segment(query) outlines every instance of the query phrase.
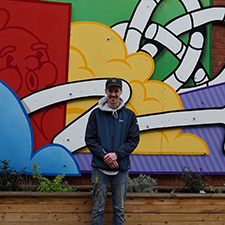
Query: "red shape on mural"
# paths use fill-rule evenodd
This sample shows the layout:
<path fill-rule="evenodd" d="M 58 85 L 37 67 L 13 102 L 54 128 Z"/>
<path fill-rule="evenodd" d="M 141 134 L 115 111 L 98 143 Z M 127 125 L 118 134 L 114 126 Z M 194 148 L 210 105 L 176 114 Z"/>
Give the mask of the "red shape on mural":
<path fill-rule="evenodd" d="M 71 3 L 60 3 L 33 1 L 25 1 L 1 0 L 0 7 L 0 79 L 7 83 L 17 94 L 21 98 L 39 90 L 59 84 L 68 82 L 68 69 L 69 47 L 71 9 Z M 49 144 L 54 136 L 65 127 L 66 107 L 66 103 L 44 109 L 29 115 L 31 121 L 34 134 L 34 151 L 46 144 Z"/>

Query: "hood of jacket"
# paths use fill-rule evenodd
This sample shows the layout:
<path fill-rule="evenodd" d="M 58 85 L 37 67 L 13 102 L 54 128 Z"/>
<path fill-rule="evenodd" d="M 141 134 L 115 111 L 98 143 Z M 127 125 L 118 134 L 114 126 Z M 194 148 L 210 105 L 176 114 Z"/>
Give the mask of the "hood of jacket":
<path fill-rule="evenodd" d="M 116 119 L 118 116 L 117 111 L 121 109 L 124 105 L 124 103 L 122 99 L 120 97 L 120 104 L 118 108 L 117 109 L 113 109 L 109 107 L 107 103 L 108 102 L 108 98 L 109 97 L 105 96 L 99 100 L 98 105 L 99 109 L 102 111 L 112 112 L 112 117 L 113 115 Z"/>

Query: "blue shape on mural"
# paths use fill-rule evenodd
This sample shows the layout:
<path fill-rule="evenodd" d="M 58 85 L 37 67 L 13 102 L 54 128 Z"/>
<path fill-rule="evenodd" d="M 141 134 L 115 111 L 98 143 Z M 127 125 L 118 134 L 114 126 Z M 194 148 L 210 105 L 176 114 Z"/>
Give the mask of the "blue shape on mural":
<path fill-rule="evenodd" d="M 32 172 L 32 163 L 37 163 L 40 167 L 40 172 L 44 175 L 54 175 L 63 174 L 63 173 L 67 176 L 80 176 L 80 170 L 79 166 L 77 162 L 71 153 L 63 146 L 56 144 L 51 144 L 44 146 L 38 150 L 33 154 L 33 146 L 34 141 L 32 127 L 28 116 L 20 100 L 13 90 L 7 85 L 4 82 L 0 81 L 0 119 L 0 160 L 10 160 L 9 164 L 15 170 L 19 172 L 22 169 L 26 167 L 25 171 L 29 174 L 33 173 Z"/>
<path fill-rule="evenodd" d="M 44 170 L 45 172 L 46 170 L 45 175 L 51 175 L 55 173 L 55 171 L 60 171 L 60 173 L 64 173 L 69 176 L 70 175 L 80 175 L 80 171 L 79 166 L 69 150 L 63 146 L 58 144 L 50 144 L 45 146 L 44 146 L 36 151 L 33 155 L 31 159 L 31 163 L 37 163 L 37 161 L 40 167 L 40 171 L 42 174 Z"/>

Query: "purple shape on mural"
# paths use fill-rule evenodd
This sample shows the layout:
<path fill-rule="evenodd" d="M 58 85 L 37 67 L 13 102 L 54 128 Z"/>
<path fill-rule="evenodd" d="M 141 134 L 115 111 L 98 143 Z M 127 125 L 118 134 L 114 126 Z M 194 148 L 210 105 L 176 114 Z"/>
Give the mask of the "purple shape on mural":
<path fill-rule="evenodd" d="M 203 172 L 203 173 L 218 174 L 224 174 L 225 168 L 225 155 L 222 150 L 223 143 L 225 132 L 223 125 L 213 125 L 208 126 L 194 127 L 189 127 L 183 128 L 182 133 L 191 133 L 196 135 L 203 139 L 207 145 L 209 149 L 209 155 L 135 155 L 131 155 L 131 168 L 130 173 L 160 173 L 162 174 L 181 173 L 181 167 L 184 166 L 188 167 L 194 172 L 199 172 L 201 167 Z M 225 105 L 225 83 L 217 85 L 208 87 L 193 91 L 180 94 L 180 97 L 184 107 L 184 109 L 193 109 L 195 108 L 204 110 L 204 108 L 212 108 L 221 107 Z M 79 164 L 80 164 L 81 172 L 91 172 L 91 161 L 92 155 L 89 153 L 75 153 L 74 155 Z"/>

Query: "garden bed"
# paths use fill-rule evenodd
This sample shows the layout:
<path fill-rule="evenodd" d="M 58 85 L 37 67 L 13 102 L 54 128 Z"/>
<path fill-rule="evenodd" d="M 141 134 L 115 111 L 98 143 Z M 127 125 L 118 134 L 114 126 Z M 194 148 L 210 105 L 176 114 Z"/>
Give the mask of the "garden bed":
<path fill-rule="evenodd" d="M 125 205 L 125 225 L 172 225 L 201 225 L 220 225 L 224 224 L 225 218 L 225 194 L 211 194 L 163 193 L 128 193 Z M 61 225 L 72 225 L 90 224 L 91 215 L 93 204 L 90 192 L 64 193 L 49 193 L 27 192 L 0 192 L 0 225 L 48 225 L 60 224 Z M 109 192 L 104 219 L 104 225 L 111 224 L 112 219 L 112 205 L 110 193 Z"/>

